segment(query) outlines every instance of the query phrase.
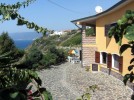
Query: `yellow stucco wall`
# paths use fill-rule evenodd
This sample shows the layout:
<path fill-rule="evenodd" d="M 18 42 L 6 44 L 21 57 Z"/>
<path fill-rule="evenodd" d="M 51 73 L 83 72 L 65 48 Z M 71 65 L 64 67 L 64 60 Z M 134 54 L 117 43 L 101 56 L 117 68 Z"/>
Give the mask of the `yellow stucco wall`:
<path fill-rule="evenodd" d="M 105 26 L 106 24 L 110 24 L 114 22 L 118 22 L 116 21 L 121 18 L 124 13 L 125 15 L 126 10 L 134 10 L 134 2 L 131 2 L 131 3 L 116 11 L 112 13 L 107 15 L 100 18 L 96 21 L 96 44 L 98 48 L 98 51 L 104 51 L 108 53 L 115 54 L 119 54 L 119 48 L 120 48 L 118 44 L 115 43 L 115 39 L 113 38 L 112 37 L 109 43 L 109 45 L 105 45 L 107 44 L 107 40 L 110 40 L 107 38 L 106 40 L 105 33 Z M 128 67 L 130 60 L 132 57 L 130 53 L 130 50 L 127 50 L 127 51 L 123 53 L 123 71 L 122 75 L 126 75 L 124 74 L 128 73 L 127 67 Z M 127 39 L 123 38 L 123 44 L 126 43 L 127 43 Z"/>

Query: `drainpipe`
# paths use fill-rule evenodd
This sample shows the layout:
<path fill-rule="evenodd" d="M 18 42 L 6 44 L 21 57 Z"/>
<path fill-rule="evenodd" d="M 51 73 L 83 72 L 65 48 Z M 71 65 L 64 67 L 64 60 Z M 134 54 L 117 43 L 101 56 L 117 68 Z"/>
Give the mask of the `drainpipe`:
<path fill-rule="evenodd" d="M 84 25 L 81 26 L 83 27 L 79 27 L 76 23 L 75 26 L 76 26 L 82 31 L 79 33 L 83 34 L 83 30 L 85 30 L 86 26 Z M 81 67 L 83 67 L 83 57 L 82 52 L 83 54 L 83 47 L 81 43 L 81 57 L 82 55 L 81 60 Z M 83 40 L 83 35 L 82 38 Z"/>

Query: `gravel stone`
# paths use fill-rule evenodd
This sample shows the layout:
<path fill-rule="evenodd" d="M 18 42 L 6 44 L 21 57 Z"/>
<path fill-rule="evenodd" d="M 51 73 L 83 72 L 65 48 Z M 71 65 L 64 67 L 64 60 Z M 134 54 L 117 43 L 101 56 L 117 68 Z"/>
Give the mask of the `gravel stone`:
<path fill-rule="evenodd" d="M 53 100 L 76 100 L 76 98 L 79 98 L 84 92 L 85 94 L 88 87 L 96 84 L 98 87 L 99 88 L 94 91 L 96 92 L 89 91 L 89 92 L 91 95 L 91 100 L 132 100 L 130 99 L 133 92 L 129 87 L 125 86 L 124 85 L 121 81 L 109 75 L 102 72 L 100 72 L 94 73 L 85 71 L 85 68 L 83 68 L 82 69 L 81 64 L 73 64 L 69 62 L 56 66 L 51 67 L 53 68 L 43 70 L 38 72 L 43 84 L 41 85 L 44 87 L 49 91 L 50 91 L 53 97 Z"/>

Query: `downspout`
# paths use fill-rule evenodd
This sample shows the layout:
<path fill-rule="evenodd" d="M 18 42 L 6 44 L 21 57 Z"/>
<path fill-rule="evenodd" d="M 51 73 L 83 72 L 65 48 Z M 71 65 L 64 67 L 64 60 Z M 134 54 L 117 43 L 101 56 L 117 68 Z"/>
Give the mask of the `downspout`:
<path fill-rule="evenodd" d="M 82 56 L 83 50 L 82 43 L 81 44 L 81 67 L 83 67 L 83 54 Z M 82 28 L 77 25 L 77 24 L 74 25 L 78 27 L 79 30 L 80 28 L 80 33 L 83 34 L 83 26 Z M 82 42 L 82 40 L 80 41 Z M 82 36 L 82 38 L 83 38 L 83 37 Z"/>

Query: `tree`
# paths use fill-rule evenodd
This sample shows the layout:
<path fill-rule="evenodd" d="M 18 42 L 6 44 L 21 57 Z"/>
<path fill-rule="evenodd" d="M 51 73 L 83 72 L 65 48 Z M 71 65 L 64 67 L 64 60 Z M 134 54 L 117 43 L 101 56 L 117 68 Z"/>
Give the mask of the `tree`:
<path fill-rule="evenodd" d="M 43 57 L 43 56 L 42 52 L 38 50 L 38 49 L 33 47 L 33 48 L 30 49 L 28 53 L 26 53 L 24 64 L 25 64 L 25 67 L 30 68 L 36 68 L 40 65 L 38 64 L 39 62 Z"/>
<path fill-rule="evenodd" d="M 120 48 L 120 54 L 121 54 L 127 50 L 129 47 L 131 50 L 131 55 L 133 55 L 134 57 L 134 11 L 129 10 L 127 11 L 126 11 L 125 15 L 121 16 L 123 17 L 117 21 L 117 25 L 114 26 L 110 28 L 109 33 L 108 32 L 110 39 L 113 35 L 117 44 L 118 43 L 121 47 Z M 131 83 L 132 82 L 134 81 L 134 72 L 132 71 L 134 66 L 134 59 L 133 57 L 130 61 L 130 66 L 128 66 L 128 71 L 129 69 L 130 73 L 125 75 L 123 81 L 126 86 L 128 79 Z M 122 46 L 122 40 L 123 36 L 128 40 L 128 44 L 123 44 Z"/>
<path fill-rule="evenodd" d="M 94 28 L 93 27 L 91 28 L 87 28 L 86 31 L 86 36 L 95 36 Z"/>
<path fill-rule="evenodd" d="M 14 43 L 12 39 L 8 36 L 8 33 L 2 33 L 2 35 L 0 37 L 0 53 L 1 57 L 0 62 L 0 67 L 9 67 L 10 66 L 14 63 L 19 60 L 19 57 L 20 59 L 23 55 L 25 53 L 21 51 L 16 48 Z"/>
<path fill-rule="evenodd" d="M 51 95 L 46 89 L 41 87 L 42 81 L 41 83 L 41 79 L 38 76 L 38 75 L 34 70 L 25 68 L 24 70 L 23 67 L 16 67 L 16 65 L 11 64 L 14 59 L 18 59 L 17 56 L 22 56 L 18 52 L 14 45 L 13 41 L 11 40 L 7 34 L 7 32 L 0 37 L 0 47 L 1 51 L 0 52 L 0 63 L 4 63 L 3 64 L 0 68 L 0 100 L 20 100 L 35 99 L 39 99 L 40 96 L 42 100 L 52 100 L 52 96 Z M 0 21 L 2 22 L 12 20 L 17 20 L 17 25 L 26 25 L 28 29 L 33 29 L 38 32 L 45 34 L 48 31 L 49 33 L 49 30 L 47 30 L 47 28 L 40 27 L 33 22 L 30 22 L 28 21 L 18 13 L 19 9 L 22 7 L 26 7 L 33 2 L 37 0 L 27 0 L 23 2 L 17 2 L 16 4 L 8 5 L 4 4 L 6 3 L 1 3 L 0 6 Z M 38 90 L 33 93 L 31 93 L 32 85 L 31 85 L 28 87 L 27 87 L 32 81 Z M 8 67 L 2 67 L 6 65 Z M 9 64 L 5 64 L 7 63 L 9 63 Z M 6 60 L 6 63 L 5 62 Z"/>

